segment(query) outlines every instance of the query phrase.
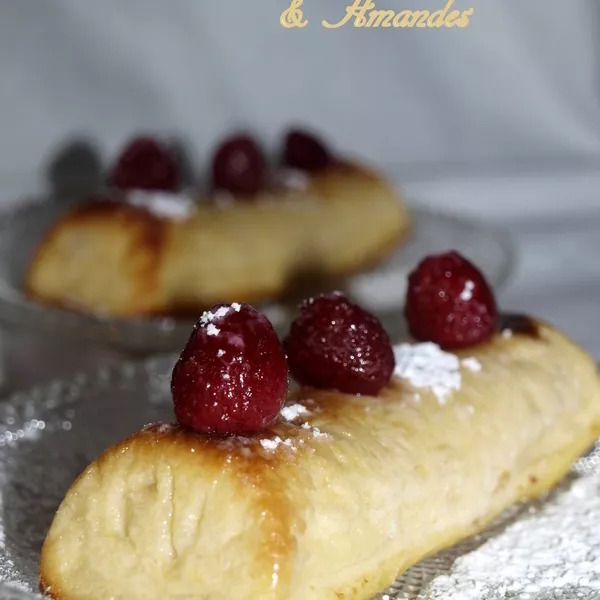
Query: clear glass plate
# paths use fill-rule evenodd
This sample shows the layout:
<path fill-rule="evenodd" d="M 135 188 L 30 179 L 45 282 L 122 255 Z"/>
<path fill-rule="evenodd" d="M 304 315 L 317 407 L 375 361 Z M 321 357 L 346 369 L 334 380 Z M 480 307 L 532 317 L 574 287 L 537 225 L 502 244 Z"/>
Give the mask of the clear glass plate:
<path fill-rule="evenodd" d="M 119 320 L 82 315 L 62 310 L 49 308 L 28 300 L 21 292 L 24 275 L 33 253 L 44 233 L 67 210 L 73 206 L 74 201 L 62 199 L 39 202 L 0 215 L 0 320 L 7 324 L 50 336 L 69 336 L 135 353 L 170 352 L 179 350 L 187 338 L 192 324 L 188 321 L 163 318 Z M 513 249 L 507 234 L 484 225 L 419 209 L 414 209 L 414 227 L 409 242 L 401 247 L 384 263 L 372 271 L 348 279 L 342 286 L 347 292 L 386 321 L 392 335 L 401 330 L 402 320 L 399 316 L 405 290 L 406 275 L 425 254 L 450 249 L 457 249 L 476 262 L 487 276 L 493 286 L 499 287 L 506 281 L 514 265 Z M 278 303 L 261 306 L 280 332 L 284 332 L 295 307 Z"/>
<path fill-rule="evenodd" d="M 160 420 L 171 421 L 173 417 L 169 389 L 170 372 L 176 357 L 169 355 L 75 377 L 14 395 L 0 405 L 0 583 L 0 599 L 30 600 L 37 588 L 38 564 L 41 546 L 56 509 L 74 478 L 103 450 L 148 423 Z M 511 508 L 487 531 L 420 563 L 405 573 L 379 600 L 552 600 L 597 599 L 600 594 L 600 443 L 588 456 L 579 460 L 563 483 L 543 500 Z"/>

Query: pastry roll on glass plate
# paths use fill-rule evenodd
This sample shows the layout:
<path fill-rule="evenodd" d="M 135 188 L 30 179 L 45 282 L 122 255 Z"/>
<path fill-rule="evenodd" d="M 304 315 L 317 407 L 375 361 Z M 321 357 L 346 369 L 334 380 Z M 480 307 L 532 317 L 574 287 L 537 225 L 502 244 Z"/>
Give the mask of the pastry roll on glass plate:
<path fill-rule="evenodd" d="M 368 600 L 391 584 L 398 575 L 424 557 L 481 530 L 508 506 L 544 493 L 563 477 L 574 460 L 590 447 L 600 432 L 600 385 L 594 361 L 564 334 L 533 318 L 500 316 L 485 280 L 472 265 L 455 253 L 426 258 L 410 277 L 405 315 L 414 340 L 393 348 L 378 320 L 341 295 L 328 295 L 304 302 L 282 347 L 266 318 L 245 304 L 218 305 L 202 316 L 174 369 L 171 387 L 177 423 L 149 425 L 103 453 L 75 480 L 57 512 L 43 547 L 40 580 L 42 590 L 56 600 L 154 599 L 181 598 L 216 600 Z M 298 386 L 288 391 L 286 363 Z"/>
<path fill-rule="evenodd" d="M 28 267 L 25 282 L 27 294 L 38 301 L 82 312 L 114 317 L 193 314 L 217 302 L 239 300 L 260 302 L 279 299 L 300 287 L 335 280 L 373 267 L 389 256 L 408 236 L 412 219 L 403 197 L 381 175 L 357 162 L 335 159 L 318 141 L 299 133 L 291 133 L 286 140 L 285 168 L 269 174 L 258 145 L 248 137 L 236 138 L 224 143 L 213 159 L 213 192 L 203 200 L 175 192 L 178 182 L 152 179 L 152 175 L 168 169 L 156 167 L 158 149 L 142 139 L 125 152 L 113 175 L 112 184 L 121 188 L 120 193 L 83 203 L 68 211 L 45 233 Z"/>

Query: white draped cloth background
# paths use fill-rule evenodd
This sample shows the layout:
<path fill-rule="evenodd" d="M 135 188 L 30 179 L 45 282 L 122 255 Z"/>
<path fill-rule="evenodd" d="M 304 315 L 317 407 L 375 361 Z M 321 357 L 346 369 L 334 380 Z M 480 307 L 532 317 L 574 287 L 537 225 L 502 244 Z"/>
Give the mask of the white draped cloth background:
<path fill-rule="evenodd" d="M 280 133 L 291 123 L 308 123 L 322 132 L 340 150 L 363 157 L 385 169 L 402 183 L 414 202 L 506 221 L 512 229 L 523 256 L 516 277 L 501 299 L 504 306 L 538 313 L 564 327 L 600 357 L 600 345 L 595 327 L 600 320 L 600 112 L 600 2 L 596 0 L 456 0 L 456 8 L 476 9 L 467 29 L 322 29 L 320 20 L 339 21 L 349 0 L 304 0 L 309 27 L 286 31 L 278 21 L 289 0 L 3 0 L 0 6 L 0 206 L 46 186 L 46 171 L 58 147 L 71 138 L 92 139 L 105 163 L 131 135 L 142 130 L 177 137 L 187 144 L 196 173 L 202 175 L 215 142 L 235 128 L 252 128 L 274 152 Z M 444 0 L 378 0 L 378 9 L 441 9 Z"/>
<path fill-rule="evenodd" d="M 475 8 L 467 29 L 356 29 L 349 25 L 333 31 L 322 28 L 321 19 L 338 22 L 350 0 L 304 0 L 304 13 L 311 23 L 305 29 L 285 30 L 278 19 L 290 0 L 101 0 L 4 0 L 0 5 L 0 182 L 5 181 L 1 202 L 9 201 L 8 192 L 38 189 L 57 145 L 76 135 L 90 137 L 107 160 L 131 134 L 141 130 L 176 136 L 186 142 L 197 170 L 201 172 L 217 140 L 232 129 L 249 127 L 274 148 L 278 135 L 290 122 L 309 123 L 323 132 L 340 149 L 364 157 L 401 178 L 417 201 L 505 216 L 512 210 L 557 210 L 596 205 L 586 190 L 597 184 L 596 165 L 600 165 L 600 4 L 595 0 L 456 0 L 455 9 Z M 443 8 L 444 0 L 387 0 L 376 7 L 394 9 Z M 562 185 L 557 171 L 577 176 L 567 184 L 571 197 L 548 197 L 547 189 Z M 490 174 L 501 188 L 501 201 L 487 185 L 478 183 Z"/>

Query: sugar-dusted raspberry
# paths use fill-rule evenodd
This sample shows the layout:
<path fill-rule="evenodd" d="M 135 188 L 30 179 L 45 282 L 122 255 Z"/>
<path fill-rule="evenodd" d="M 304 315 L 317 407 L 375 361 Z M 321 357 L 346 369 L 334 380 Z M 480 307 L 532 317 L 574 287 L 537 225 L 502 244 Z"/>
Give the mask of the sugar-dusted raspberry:
<path fill-rule="evenodd" d="M 285 341 L 289 367 L 296 380 L 303 385 L 319 388 L 332 389 L 351 394 L 365 394 L 376 395 L 389 381 L 394 368 L 394 357 L 390 340 L 378 319 L 339 293 L 334 293 L 305 301 L 301 307 L 299 315 L 292 324 L 289 336 Z"/>
<path fill-rule="evenodd" d="M 256 194 L 264 187 L 266 176 L 266 163 L 262 150 L 254 139 L 247 135 L 240 135 L 226 140 L 216 149 L 212 167 L 213 185 L 214 190 L 223 190 L 238 196 L 247 196 Z"/>
<path fill-rule="evenodd" d="M 405 309 L 405 313 L 411 335 L 418 340 L 435 342 L 443 348 L 458 348 L 471 346 L 489 340 L 496 330 L 497 310 L 493 293 L 481 272 L 470 262 L 458 253 L 453 251 L 447 253 L 426 257 L 409 276 Z"/>
<path fill-rule="evenodd" d="M 277 335 L 268 319 L 248 304 L 217 305 L 202 315 L 173 370 L 171 385 L 176 417 L 180 425 L 202 433 L 212 433 L 225 435 L 257 432 L 272 425 L 277 418 L 286 398 L 288 380 L 285 354 Z"/>
<path fill-rule="evenodd" d="M 164 191 L 177 191 L 180 185 L 180 179 L 179 166 L 176 158 L 170 150 L 153 138 L 145 137 L 138 137 L 129 142 L 120 155 L 109 175 L 109 185 L 117 189 L 126 190 L 134 189 Z"/>
<path fill-rule="evenodd" d="M 320 170 L 330 164 L 332 159 L 328 150 L 323 142 L 313 134 L 301 130 L 295 129 L 288 132 L 285 139 L 283 161 L 285 166 L 307 171 L 312 172 Z"/>

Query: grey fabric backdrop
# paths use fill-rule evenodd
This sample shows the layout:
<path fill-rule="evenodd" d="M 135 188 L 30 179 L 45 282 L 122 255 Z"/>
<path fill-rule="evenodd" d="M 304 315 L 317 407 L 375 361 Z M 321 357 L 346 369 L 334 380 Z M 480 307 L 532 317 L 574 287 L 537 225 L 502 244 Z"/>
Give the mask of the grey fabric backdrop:
<path fill-rule="evenodd" d="M 0 179 L 4 188 L 0 203 L 44 185 L 44 170 L 59 145 L 73 136 L 86 136 L 95 141 L 104 159 L 116 150 L 131 133 L 143 130 L 175 135 L 187 143 L 196 169 L 200 171 L 215 141 L 232 128 L 251 126 L 271 145 L 289 121 L 308 122 L 323 130 L 337 146 L 389 168 L 410 186 L 417 180 L 416 201 L 451 204 L 459 209 L 499 213 L 538 206 L 555 209 L 595 205 L 597 201 L 586 192 L 597 184 L 596 164 L 600 164 L 600 88 L 599 84 L 600 4 L 595 0 L 456 0 L 456 8 L 475 7 L 469 28 L 436 30 L 322 29 L 320 20 L 338 21 L 348 0 L 304 0 L 304 10 L 311 23 L 306 29 L 285 30 L 278 19 L 289 0 L 2 0 L 0 7 Z M 576 198 L 551 197 L 541 192 L 521 197 L 521 189 L 504 195 L 502 208 L 479 189 L 449 193 L 447 178 L 503 172 L 519 177 L 524 172 L 583 171 L 592 178 Z M 442 8 L 443 0 L 388 0 L 377 8 Z M 443 181 L 437 190 L 429 183 L 441 174 Z"/>
<path fill-rule="evenodd" d="M 455 0 L 458 8 L 476 8 L 468 29 L 436 30 L 323 30 L 320 19 L 339 20 L 347 0 L 305 0 L 304 7 L 311 26 L 301 30 L 283 30 L 278 19 L 289 0 L 4 0 L 0 1 L 0 206 L 47 185 L 47 170 L 61 144 L 81 136 L 91 139 L 105 162 L 134 131 L 145 130 L 174 135 L 187 142 L 196 172 L 202 171 L 214 142 L 233 127 L 250 126 L 274 149 L 279 132 L 291 121 L 309 122 L 321 130 L 340 148 L 380 164 L 403 185 L 413 202 L 505 221 L 513 232 L 521 260 L 510 286 L 500 296 L 504 308 L 528 311 L 551 319 L 600 356 L 596 326 L 600 317 L 600 201 L 600 2 L 596 0 Z M 441 8 L 444 0 L 378 0 L 378 8 Z"/>

